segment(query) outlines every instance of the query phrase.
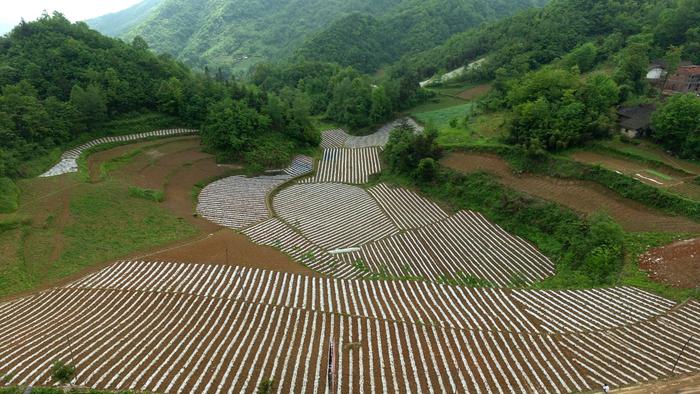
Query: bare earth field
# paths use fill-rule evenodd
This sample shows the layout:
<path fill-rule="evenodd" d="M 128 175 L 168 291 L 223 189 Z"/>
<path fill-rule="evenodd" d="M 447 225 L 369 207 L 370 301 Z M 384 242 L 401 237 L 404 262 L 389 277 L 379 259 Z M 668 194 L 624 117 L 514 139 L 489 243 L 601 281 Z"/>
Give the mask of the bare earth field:
<path fill-rule="evenodd" d="M 467 89 L 457 94 L 457 97 L 461 98 L 465 100 L 473 100 L 482 96 L 487 93 L 491 90 L 491 86 L 487 84 L 479 85 L 472 88 Z"/>
<path fill-rule="evenodd" d="M 625 199 L 601 186 L 591 182 L 558 179 L 534 175 L 523 175 L 517 176 L 513 174 L 508 164 L 501 158 L 495 155 L 456 152 L 450 154 L 442 160 L 442 164 L 448 167 L 464 173 L 483 171 L 494 173 L 503 184 L 525 193 L 562 204 L 584 214 L 589 214 L 599 211 L 605 211 L 609 214 L 628 231 L 658 231 L 700 233 L 700 224 L 687 218 L 672 216 L 651 209 L 641 204 L 631 200 Z"/>
<path fill-rule="evenodd" d="M 650 251 L 640 257 L 640 265 L 643 270 L 648 271 L 652 279 L 677 287 L 684 288 L 696 288 L 700 283 L 700 238 L 682 241 L 670 245 L 650 250 Z"/>

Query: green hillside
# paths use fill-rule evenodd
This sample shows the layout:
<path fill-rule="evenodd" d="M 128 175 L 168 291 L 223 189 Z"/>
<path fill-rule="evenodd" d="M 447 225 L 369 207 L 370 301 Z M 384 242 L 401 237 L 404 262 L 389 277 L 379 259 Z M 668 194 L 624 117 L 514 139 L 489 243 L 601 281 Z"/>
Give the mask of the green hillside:
<path fill-rule="evenodd" d="M 163 0 L 159 6 L 151 8 L 146 16 L 128 29 L 123 28 L 124 23 L 131 23 L 130 10 L 101 18 L 92 26 L 104 32 L 127 31 L 120 36 L 128 40 L 140 34 L 157 52 L 168 53 L 193 66 L 243 70 L 260 61 L 277 59 L 290 55 L 313 34 L 318 33 L 345 17 L 356 13 L 370 15 L 381 23 L 388 22 L 381 30 L 394 29 L 392 36 L 403 35 L 400 46 L 391 49 L 388 58 L 379 57 L 379 61 L 392 60 L 407 50 L 425 49 L 437 44 L 454 33 L 484 21 L 511 14 L 524 7 L 543 4 L 544 0 L 435 0 L 428 2 L 416 0 L 295 0 L 267 1 L 241 0 L 205 0 L 196 2 L 185 0 Z M 343 59 L 327 50 L 313 58 L 328 61 Z M 376 66 L 378 60 L 370 59 L 371 64 Z M 389 50 L 384 44 L 382 50 Z"/>
<path fill-rule="evenodd" d="M 164 1 L 162 0 L 145 0 L 127 9 L 118 12 L 105 15 L 85 21 L 89 26 L 107 35 L 116 37 L 123 34 L 145 19 L 159 5 Z"/>
<path fill-rule="evenodd" d="M 414 3 L 409 2 L 395 11 L 382 16 L 377 16 L 355 13 L 338 20 L 326 29 L 312 36 L 297 50 L 297 55 L 301 58 L 336 62 L 344 66 L 352 66 L 364 72 L 373 72 L 384 64 L 396 61 L 403 55 L 425 50 L 441 43 L 454 34 L 479 25 L 485 22 L 509 15 L 519 10 L 543 5 L 546 1 L 538 0 L 509 0 L 493 1 L 473 0 L 469 1 L 457 0 L 433 0 Z"/>

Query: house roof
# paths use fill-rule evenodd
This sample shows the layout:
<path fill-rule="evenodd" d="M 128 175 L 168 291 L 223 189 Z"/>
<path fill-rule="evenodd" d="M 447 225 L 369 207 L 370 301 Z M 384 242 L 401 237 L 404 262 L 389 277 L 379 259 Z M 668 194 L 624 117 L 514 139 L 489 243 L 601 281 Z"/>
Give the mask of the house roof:
<path fill-rule="evenodd" d="M 686 75 L 700 75 L 700 66 L 698 65 L 693 65 L 689 66 L 679 67 L 678 72 L 679 74 Z"/>
<path fill-rule="evenodd" d="M 620 117 L 619 124 L 626 129 L 633 130 L 638 130 L 648 128 L 650 124 L 652 113 L 656 110 L 656 106 L 653 104 L 645 104 L 647 105 L 642 105 L 630 107 L 621 107 L 617 110 Z"/>

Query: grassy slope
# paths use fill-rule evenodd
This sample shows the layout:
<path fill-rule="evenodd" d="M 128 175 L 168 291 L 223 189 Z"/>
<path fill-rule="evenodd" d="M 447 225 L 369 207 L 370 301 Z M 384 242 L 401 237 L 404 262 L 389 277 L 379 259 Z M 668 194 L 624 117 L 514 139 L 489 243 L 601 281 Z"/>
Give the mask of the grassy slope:
<path fill-rule="evenodd" d="M 165 244 L 194 235 L 198 231 L 185 221 L 172 215 L 156 203 L 130 196 L 128 185 L 110 178 L 100 183 L 92 184 L 82 182 L 83 177 L 76 174 L 49 179 L 32 179 L 19 182 L 23 195 L 20 208 L 16 214 L 0 217 L 0 223 L 19 223 L 0 227 L 0 297 L 26 291 L 49 284 L 82 271 L 93 265 L 113 260 L 132 252 Z"/>
<path fill-rule="evenodd" d="M 15 184 L 11 179 L 2 177 L 0 180 L 0 213 L 11 213 L 16 211 L 18 207 L 18 201 L 20 192 L 18 188 Z"/>

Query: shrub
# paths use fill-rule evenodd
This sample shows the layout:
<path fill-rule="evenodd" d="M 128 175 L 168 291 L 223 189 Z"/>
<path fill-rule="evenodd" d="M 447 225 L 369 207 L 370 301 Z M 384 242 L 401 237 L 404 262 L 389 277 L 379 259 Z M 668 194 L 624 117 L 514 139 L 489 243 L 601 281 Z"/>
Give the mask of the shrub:
<path fill-rule="evenodd" d="M 259 394 L 268 394 L 273 392 L 274 390 L 274 380 L 269 378 L 266 378 L 261 381 L 258 386 L 257 389 L 256 393 Z"/>
<path fill-rule="evenodd" d="M 419 163 L 416 172 L 416 178 L 423 182 L 430 182 L 434 180 L 436 175 L 438 171 L 439 165 L 433 158 L 422 158 Z"/>
<path fill-rule="evenodd" d="M 136 187 L 131 186 L 133 187 L 129 187 L 129 195 L 132 197 L 144 199 L 150 201 L 156 202 L 160 202 L 164 201 L 164 193 L 161 191 L 155 190 Z"/>
<path fill-rule="evenodd" d="M 51 370 L 51 376 L 57 383 L 62 384 L 69 384 L 74 377 L 76 369 L 74 365 L 66 364 L 60 360 L 56 360 L 53 364 Z"/>

